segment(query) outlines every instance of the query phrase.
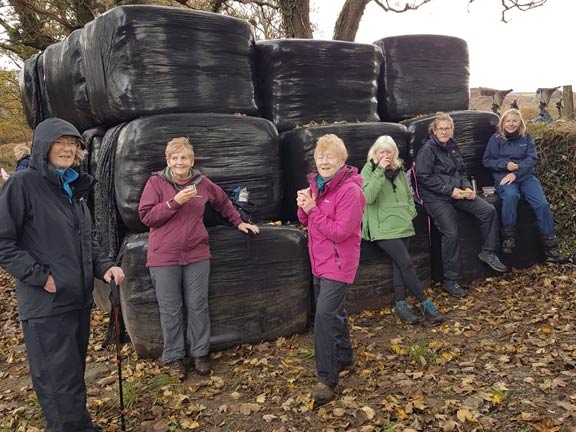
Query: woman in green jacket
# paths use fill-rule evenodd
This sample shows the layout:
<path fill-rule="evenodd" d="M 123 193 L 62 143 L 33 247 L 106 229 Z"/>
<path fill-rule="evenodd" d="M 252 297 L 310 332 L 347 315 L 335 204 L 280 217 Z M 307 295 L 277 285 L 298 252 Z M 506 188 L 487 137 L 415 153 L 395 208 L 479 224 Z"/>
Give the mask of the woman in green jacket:
<path fill-rule="evenodd" d="M 415 316 L 406 301 L 407 292 L 411 293 L 420 302 L 422 314 L 433 323 L 443 322 L 443 317 L 425 295 L 408 251 L 409 238 L 415 234 L 412 219 L 417 215 L 410 187 L 401 161 L 398 157 L 398 148 L 391 136 L 380 136 L 368 151 L 367 162 L 361 172 L 363 179 L 363 191 L 366 197 L 366 204 L 362 225 L 362 239 L 373 242 L 390 256 L 393 262 L 393 281 L 395 296 L 395 313 L 404 322 L 414 324 L 420 320 Z"/>

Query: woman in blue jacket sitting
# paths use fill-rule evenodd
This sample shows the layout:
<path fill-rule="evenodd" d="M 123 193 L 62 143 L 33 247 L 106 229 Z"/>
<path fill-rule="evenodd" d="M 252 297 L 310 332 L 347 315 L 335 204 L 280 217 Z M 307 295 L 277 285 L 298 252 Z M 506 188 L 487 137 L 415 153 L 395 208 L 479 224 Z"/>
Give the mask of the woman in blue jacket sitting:
<path fill-rule="evenodd" d="M 534 168 L 537 162 L 537 154 L 533 138 L 527 130 L 525 123 L 519 110 L 515 109 L 510 109 L 502 115 L 498 126 L 498 130 L 490 139 L 485 151 L 483 159 L 483 165 L 492 171 L 496 190 L 502 201 L 501 219 L 502 223 L 502 252 L 511 254 L 515 244 L 515 229 L 517 214 L 517 205 L 519 200 L 522 195 L 534 211 L 545 248 L 545 252 L 547 261 L 560 263 L 568 261 L 566 257 L 560 253 L 552 215 L 549 204 L 544 194 L 540 181 L 536 178 Z"/>

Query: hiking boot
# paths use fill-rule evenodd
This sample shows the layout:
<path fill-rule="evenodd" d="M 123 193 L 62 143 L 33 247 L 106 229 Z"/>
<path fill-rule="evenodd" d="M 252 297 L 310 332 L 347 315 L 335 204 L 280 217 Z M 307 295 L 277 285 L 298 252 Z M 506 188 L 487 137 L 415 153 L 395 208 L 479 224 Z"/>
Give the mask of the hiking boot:
<path fill-rule="evenodd" d="M 315 386 L 312 392 L 312 397 L 315 405 L 322 405 L 327 403 L 334 399 L 334 388 L 320 382 L 318 382 Z"/>
<path fill-rule="evenodd" d="M 443 284 L 443 289 L 447 292 L 452 296 L 459 298 L 461 298 L 466 297 L 466 293 L 462 288 L 457 281 L 453 280 L 445 280 Z"/>
<path fill-rule="evenodd" d="M 355 366 L 354 360 L 352 359 L 348 361 L 340 364 L 339 371 L 340 372 L 348 371 L 350 373 L 354 373 L 356 369 Z"/>
<path fill-rule="evenodd" d="M 184 365 L 182 359 L 178 359 L 171 362 L 167 363 L 167 365 L 169 368 L 168 374 L 172 377 L 178 378 L 180 381 L 184 381 L 186 376 L 186 370 Z"/>
<path fill-rule="evenodd" d="M 210 360 L 208 355 L 204 356 L 198 357 L 193 357 L 192 359 L 194 368 L 199 375 L 206 375 L 210 373 L 211 371 L 211 367 Z"/>
<path fill-rule="evenodd" d="M 503 264 L 495 253 L 491 251 L 484 251 L 484 250 L 479 253 L 478 258 L 480 261 L 486 264 L 495 271 L 502 273 L 508 271 L 508 268 Z"/>
<path fill-rule="evenodd" d="M 399 301 L 395 304 L 394 308 L 396 316 L 404 323 L 413 324 L 419 322 L 419 318 L 415 315 L 414 315 L 407 302 L 403 300 L 404 301 Z"/>
<path fill-rule="evenodd" d="M 444 320 L 443 316 L 439 312 L 430 300 L 426 300 L 421 303 L 421 309 L 422 313 L 426 318 L 429 321 L 434 324 L 438 324 L 443 322 Z"/>
<path fill-rule="evenodd" d="M 501 247 L 502 253 L 507 254 L 511 254 L 515 246 L 515 225 L 507 225 L 502 228 L 502 243 Z"/>
<path fill-rule="evenodd" d="M 553 235 L 551 236 L 544 236 L 542 237 L 545 249 L 546 261 L 552 263 L 563 264 L 568 262 L 569 258 L 561 253 L 559 249 L 559 243 L 557 237 Z"/>

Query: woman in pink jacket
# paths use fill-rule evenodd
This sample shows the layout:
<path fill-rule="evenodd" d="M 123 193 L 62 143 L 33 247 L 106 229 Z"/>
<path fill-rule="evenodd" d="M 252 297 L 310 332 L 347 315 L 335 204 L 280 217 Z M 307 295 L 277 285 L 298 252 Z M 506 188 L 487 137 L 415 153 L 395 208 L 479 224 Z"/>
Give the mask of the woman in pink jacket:
<path fill-rule="evenodd" d="M 173 138 L 166 146 L 166 169 L 152 176 L 146 184 L 139 203 L 139 214 L 142 221 L 150 230 L 146 265 L 149 269 L 159 305 L 164 346 L 162 357 L 163 362 L 170 366 L 170 372 L 181 380 L 185 379 L 186 371 L 183 361 L 185 357 L 191 357 L 193 366 L 198 374 L 207 374 L 211 370 L 209 361 L 210 325 L 208 305 L 208 283 L 210 268 L 210 255 L 207 231 L 203 223 L 204 207 L 208 203 L 238 229 L 245 233 L 259 234 L 259 227 L 244 222 L 222 189 L 194 168 L 194 150 L 186 137 Z"/>
<path fill-rule="evenodd" d="M 347 314 L 344 306 L 346 286 L 353 282 L 359 264 L 361 235 L 361 224 L 365 201 L 362 191 L 362 179 L 356 168 L 345 164 L 348 157 L 347 151 L 343 141 L 335 135 L 327 134 L 318 139 L 314 154 L 317 171 L 308 176 L 309 188 L 298 192 L 297 200 L 299 221 L 308 227 L 308 246 L 312 269 L 316 310 L 314 325 L 314 336 L 315 356 L 318 381 L 312 392 L 313 401 L 319 405 L 329 402 L 334 396 L 334 390 L 338 383 L 338 372 L 353 365 L 353 353 L 350 341 Z"/>

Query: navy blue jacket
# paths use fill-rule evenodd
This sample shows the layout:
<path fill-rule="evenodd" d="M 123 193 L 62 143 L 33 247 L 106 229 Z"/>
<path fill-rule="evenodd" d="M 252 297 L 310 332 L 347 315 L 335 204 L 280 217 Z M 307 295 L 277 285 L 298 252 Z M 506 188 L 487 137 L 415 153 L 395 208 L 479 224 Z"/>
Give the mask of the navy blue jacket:
<path fill-rule="evenodd" d="M 25 156 L 18 160 L 17 163 L 15 170 L 15 172 L 17 172 L 25 169 L 28 168 L 30 159 L 30 155 L 25 155 Z"/>
<path fill-rule="evenodd" d="M 534 168 L 537 162 L 537 154 L 533 138 L 527 131 L 525 136 L 508 140 L 496 133 L 491 137 L 485 150 L 482 162 L 484 166 L 492 171 L 495 184 L 499 184 L 500 180 L 510 172 L 506 166 L 509 162 L 514 162 L 519 164 L 519 168 L 515 173 L 517 182 L 521 182 L 531 175 L 535 175 Z"/>
<path fill-rule="evenodd" d="M 92 222 L 85 199 L 95 180 L 87 174 L 80 174 L 79 178 L 71 184 L 73 192 L 71 202 L 62 187 L 56 169 L 48 163 L 48 152 L 52 143 L 62 135 L 81 136 L 75 127 L 66 121 L 58 119 L 48 119 L 38 125 L 34 132 L 31 163 L 28 169 L 14 173 L 0 190 L 0 265 L 16 278 L 16 290 L 21 320 L 51 316 L 92 306 L 94 276 L 101 278 L 114 263 L 101 253 L 92 236 Z M 53 293 L 45 292 L 44 287 L 49 274 L 53 276 L 57 291 Z"/>
<path fill-rule="evenodd" d="M 451 139 L 445 144 L 441 144 L 434 136 L 429 136 L 418 152 L 416 160 L 416 173 L 420 195 L 424 202 L 446 202 L 452 200 L 451 196 L 454 188 L 464 189 L 471 188 L 465 169 L 464 164 L 457 145 L 455 141 Z"/>

